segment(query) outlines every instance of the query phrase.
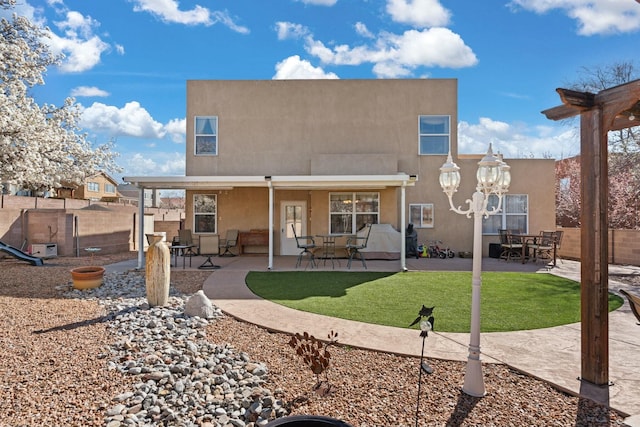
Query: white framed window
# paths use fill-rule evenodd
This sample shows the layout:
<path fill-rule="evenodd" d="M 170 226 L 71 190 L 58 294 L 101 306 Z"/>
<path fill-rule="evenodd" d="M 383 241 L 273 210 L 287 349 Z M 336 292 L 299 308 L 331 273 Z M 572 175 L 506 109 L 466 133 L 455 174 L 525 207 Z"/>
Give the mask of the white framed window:
<path fill-rule="evenodd" d="M 217 194 L 194 194 L 193 199 L 194 225 L 194 233 L 206 233 L 217 234 Z"/>
<path fill-rule="evenodd" d="M 430 203 L 423 204 L 409 204 L 409 216 L 410 214 L 409 222 L 413 224 L 415 228 L 434 228 L 434 204 Z"/>
<path fill-rule="evenodd" d="M 195 116 L 194 124 L 195 126 L 195 136 L 194 147 L 195 155 L 218 155 L 218 116 Z"/>
<path fill-rule="evenodd" d="M 87 182 L 87 190 L 90 191 L 94 192 L 98 192 L 100 191 L 100 187 L 98 182 Z"/>
<path fill-rule="evenodd" d="M 375 224 L 379 223 L 379 193 L 375 192 L 342 192 L 338 193 L 330 193 L 329 198 L 330 210 L 329 214 L 330 234 L 354 234 L 361 229 L 367 224 Z"/>
<path fill-rule="evenodd" d="M 502 208 L 500 212 L 483 220 L 483 234 L 498 235 L 500 229 L 518 230 L 524 234 L 528 234 L 528 195 L 524 194 L 508 194 L 503 196 Z M 498 197 L 490 194 L 488 202 L 488 210 L 498 206 Z"/>
<path fill-rule="evenodd" d="M 450 146 L 450 116 L 446 115 L 419 115 L 419 155 L 445 155 L 449 152 Z"/>
<path fill-rule="evenodd" d="M 115 194 L 116 193 L 116 189 L 115 185 L 107 183 L 105 183 L 105 193 Z"/>

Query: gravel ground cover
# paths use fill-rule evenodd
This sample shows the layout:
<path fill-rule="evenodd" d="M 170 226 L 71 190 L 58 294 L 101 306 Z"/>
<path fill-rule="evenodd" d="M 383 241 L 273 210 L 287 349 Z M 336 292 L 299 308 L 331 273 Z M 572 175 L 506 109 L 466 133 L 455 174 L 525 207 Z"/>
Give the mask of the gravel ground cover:
<path fill-rule="evenodd" d="M 209 322 L 206 328 L 206 340 L 233 348 L 267 367 L 268 375 L 265 385 L 281 401 L 289 414 L 309 414 L 326 415 L 342 419 L 356 427 L 391 426 L 587 426 L 622 425 L 622 416 L 604 406 L 566 394 L 543 382 L 500 365 L 484 365 L 485 383 L 488 394 L 483 398 L 474 398 L 461 393 L 465 364 L 460 362 L 428 360 L 434 374 L 422 377 L 420 409 L 416 415 L 416 402 L 418 387 L 418 360 L 338 346 L 331 348 L 331 364 L 327 374 L 335 392 L 325 397 L 312 391 L 317 379 L 288 345 L 289 337 L 223 316 Z M 0 262 L 0 426 L 93 426 L 118 425 L 106 414 L 125 395 L 132 392 L 136 378 L 109 367 L 109 359 L 104 357 L 121 337 L 114 336 L 104 318 L 104 308 L 96 301 L 65 298 L 63 294 L 70 281 L 69 268 L 88 264 L 88 258 L 58 258 L 47 261 L 45 267 L 33 267 L 25 263 L 6 258 Z M 186 294 L 196 293 L 211 272 L 189 271 L 174 271 L 171 282 L 175 289 Z M 99 265 L 135 258 L 135 254 L 94 256 L 93 263 Z M 216 426 L 215 422 L 208 418 L 196 425 L 196 419 L 182 425 Z M 175 425 L 159 423 L 149 425 Z"/>

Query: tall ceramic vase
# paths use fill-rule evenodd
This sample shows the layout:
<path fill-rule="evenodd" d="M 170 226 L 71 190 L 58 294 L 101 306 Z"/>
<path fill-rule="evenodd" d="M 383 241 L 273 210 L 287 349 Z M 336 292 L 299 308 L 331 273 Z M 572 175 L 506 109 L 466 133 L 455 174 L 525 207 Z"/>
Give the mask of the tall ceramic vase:
<path fill-rule="evenodd" d="M 170 283 L 170 261 L 171 257 L 169 248 L 163 240 L 163 235 L 157 234 L 147 236 L 150 240 L 146 260 L 146 287 L 147 299 L 150 306 L 163 306 L 168 303 Z"/>

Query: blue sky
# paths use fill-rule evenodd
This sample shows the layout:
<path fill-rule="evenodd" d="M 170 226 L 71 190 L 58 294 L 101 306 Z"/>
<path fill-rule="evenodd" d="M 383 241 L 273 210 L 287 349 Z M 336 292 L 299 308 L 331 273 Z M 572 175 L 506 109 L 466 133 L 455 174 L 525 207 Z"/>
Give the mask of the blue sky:
<path fill-rule="evenodd" d="M 532 156 L 567 157 L 578 153 L 579 143 L 575 128 L 546 120 L 541 111 L 561 103 L 555 89 L 577 81 L 581 67 L 603 67 L 618 62 L 635 62 L 640 44 L 640 3 L 636 0 L 514 0 L 510 1 L 362 0 L 21 0 L 14 11 L 52 29 L 51 49 L 66 56 L 60 66 L 48 69 L 44 85 L 33 90 L 37 102 L 61 105 L 66 97 L 74 96 L 83 109 L 82 125 L 92 142 L 103 143 L 113 138 L 124 175 L 184 175 L 185 143 L 186 81 L 192 79 L 411 78 L 457 78 L 459 87 L 459 144 L 461 153 L 483 153 L 490 141 L 506 158 Z"/>

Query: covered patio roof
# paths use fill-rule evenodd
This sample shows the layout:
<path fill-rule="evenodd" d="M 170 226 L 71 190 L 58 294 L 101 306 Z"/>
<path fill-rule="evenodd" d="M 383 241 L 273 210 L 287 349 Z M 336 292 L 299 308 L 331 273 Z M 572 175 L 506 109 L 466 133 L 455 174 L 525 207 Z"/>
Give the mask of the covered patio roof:
<path fill-rule="evenodd" d="M 238 187 L 270 187 L 284 189 L 326 189 L 359 188 L 381 189 L 391 187 L 414 186 L 418 179 L 417 175 L 410 175 L 403 173 L 392 175 L 291 175 L 267 176 L 261 175 L 253 176 L 126 176 L 122 179 L 141 188 L 151 189 L 217 190 L 222 189 L 230 189 Z"/>
<path fill-rule="evenodd" d="M 268 268 L 272 269 L 274 252 L 273 246 L 274 190 L 279 189 L 331 190 L 346 189 L 382 189 L 392 187 L 400 188 L 401 192 L 400 214 L 401 252 L 401 261 L 402 269 L 406 271 L 405 236 L 405 187 L 414 186 L 419 176 L 403 173 L 387 175 L 315 175 L 229 176 L 124 176 L 123 180 L 135 185 L 140 189 L 139 202 L 139 242 L 144 240 L 144 189 L 225 190 L 244 187 L 265 187 L 269 192 L 268 214 L 269 218 L 269 251 Z M 139 245 L 138 262 L 138 268 L 142 268 L 144 253 L 143 245 Z"/>

